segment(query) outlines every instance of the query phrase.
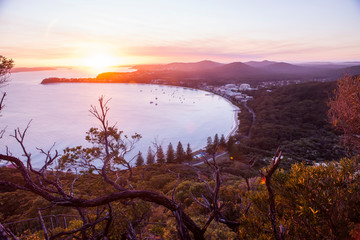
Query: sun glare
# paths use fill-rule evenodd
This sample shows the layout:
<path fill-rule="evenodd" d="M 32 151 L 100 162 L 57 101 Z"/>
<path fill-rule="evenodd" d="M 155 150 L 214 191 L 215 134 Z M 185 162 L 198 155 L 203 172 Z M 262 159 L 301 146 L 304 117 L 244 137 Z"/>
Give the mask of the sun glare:
<path fill-rule="evenodd" d="M 91 68 L 95 70 L 104 70 L 117 64 L 115 58 L 111 56 L 103 54 L 95 54 L 97 55 L 92 55 L 85 59 L 84 62 L 84 66 Z"/>

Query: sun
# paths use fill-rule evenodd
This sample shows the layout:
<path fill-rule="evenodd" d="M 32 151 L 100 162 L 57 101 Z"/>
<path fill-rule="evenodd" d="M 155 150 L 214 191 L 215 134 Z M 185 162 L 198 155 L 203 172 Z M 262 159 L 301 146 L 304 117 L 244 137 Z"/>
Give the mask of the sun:
<path fill-rule="evenodd" d="M 116 61 L 114 57 L 104 54 L 93 54 L 95 55 L 90 55 L 90 56 L 84 59 L 84 61 L 83 65 L 86 67 L 93 68 L 91 69 L 102 71 L 100 70 L 105 70 L 111 67 L 116 65 Z"/>

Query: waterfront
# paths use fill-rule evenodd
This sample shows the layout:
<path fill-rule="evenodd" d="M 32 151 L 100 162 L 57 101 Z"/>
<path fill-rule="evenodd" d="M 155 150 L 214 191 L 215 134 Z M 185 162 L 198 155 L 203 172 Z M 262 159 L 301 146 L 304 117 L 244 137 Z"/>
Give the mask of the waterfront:
<path fill-rule="evenodd" d="M 5 146 L 9 146 L 9 150 L 15 155 L 19 155 L 21 151 L 18 145 L 8 134 L 13 134 L 13 130 L 19 126 L 23 130 L 32 118 L 31 126 L 25 140 L 25 144 L 32 153 L 36 164 L 40 163 L 42 157 L 35 148 L 38 147 L 47 149 L 55 143 L 55 149 L 61 150 L 68 146 L 85 145 L 85 133 L 89 128 L 98 124 L 88 111 L 91 104 L 96 106 L 98 97 L 103 95 L 107 98 L 111 98 L 109 119 L 111 123 L 116 124 L 126 134 L 130 135 L 137 132 L 143 137 L 129 157 L 130 158 L 141 150 L 145 155 L 148 147 L 156 137 L 165 150 L 170 141 L 175 146 L 179 140 L 184 144 L 190 143 L 193 150 L 199 149 L 205 145 L 208 136 L 213 136 L 217 133 L 227 135 L 236 127 L 235 117 L 237 108 L 221 97 L 203 91 L 184 88 L 159 85 L 129 84 L 84 84 L 80 83 L 41 85 L 41 80 L 47 77 L 94 77 L 72 70 L 65 69 L 52 71 L 15 73 L 11 75 L 11 80 L 8 85 L 1 90 L 7 92 L 6 107 L 3 111 L 0 120 L 0 126 L 6 126 L 6 133 L 1 141 L 1 151 L 5 151 Z"/>

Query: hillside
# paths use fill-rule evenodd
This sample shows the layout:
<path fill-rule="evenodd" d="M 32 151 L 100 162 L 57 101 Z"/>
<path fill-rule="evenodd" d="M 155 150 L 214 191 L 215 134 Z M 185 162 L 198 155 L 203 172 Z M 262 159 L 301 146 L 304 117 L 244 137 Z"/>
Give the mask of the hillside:
<path fill-rule="evenodd" d="M 270 92 L 260 90 L 253 93 L 254 100 L 248 102 L 248 106 L 253 109 L 256 115 L 256 119 L 251 131 L 250 138 L 246 138 L 242 139 L 239 148 L 247 147 L 269 151 L 274 151 L 279 145 L 283 150 L 285 155 L 295 160 L 306 161 L 310 162 L 337 159 L 345 155 L 345 151 L 340 145 L 340 138 L 328 122 L 327 113 L 328 109 L 327 100 L 336 86 L 336 82 L 329 82 L 327 83 L 309 83 L 280 87 Z M 250 124 L 247 115 L 247 111 L 243 107 L 243 111 L 240 115 L 240 121 L 244 124 L 241 128 L 241 133 L 246 136 L 248 129 L 245 124 Z"/>
<path fill-rule="evenodd" d="M 193 63 L 176 63 L 148 65 L 136 65 L 132 67 L 138 71 L 125 73 L 123 72 L 107 72 L 99 74 L 96 79 L 92 78 L 64 79 L 66 78 L 48 78 L 41 83 L 46 84 L 60 82 L 83 82 L 128 83 L 132 82 L 141 83 L 159 83 L 180 85 L 196 87 L 203 83 L 218 85 L 229 83 L 247 83 L 254 85 L 264 82 L 288 81 L 288 80 L 300 82 L 319 81 L 330 81 L 335 80 L 347 73 L 353 75 L 360 74 L 360 67 L 348 65 L 324 64 L 297 65 L 284 62 L 279 62 L 265 61 L 257 62 L 253 61 L 245 63 L 239 62 L 224 64 L 207 60 Z"/>

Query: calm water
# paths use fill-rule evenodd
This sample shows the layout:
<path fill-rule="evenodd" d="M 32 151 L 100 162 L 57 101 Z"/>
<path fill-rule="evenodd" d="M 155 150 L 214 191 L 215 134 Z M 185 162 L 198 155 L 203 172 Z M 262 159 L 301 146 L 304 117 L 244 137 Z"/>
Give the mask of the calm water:
<path fill-rule="evenodd" d="M 227 136 L 235 127 L 236 108 L 224 99 L 215 95 L 211 95 L 206 92 L 178 87 L 137 84 L 63 84 L 41 85 L 41 80 L 47 77 L 92 77 L 89 73 L 78 70 L 61 69 L 52 71 L 13 73 L 9 85 L 0 89 L 7 92 L 6 105 L 0 118 L 0 127 L 6 126 L 6 133 L 1 141 L 0 151 L 4 152 L 7 145 L 12 153 L 18 156 L 21 152 L 20 148 L 13 138 L 9 137 L 17 127 L 23 130 L 31 119 L 31 128 L 27 132 L 25 144 L 32 154 L 34 165 L 41 165 L 42 157 L 36 149 L 36 147 L 47 149 L 55 143 L 55 148 L 61 152 L 64 148 L 69 146 L 86 145 L 85 132 L 91 127 L 100 125 L 89 113 L 90 105 L 96 105 L 98 97 L 103 95 L 107 98 L 111 98 L 109 105 L 111 109 L 109 116 L 110 123 L 115 124 L 128 135 L 138 132 L 143 137 L 127 158 L 134 156 L 140 150 L 146 158 L 148 146 L 157 138 L 162 145 L 165 152 L 170 141 L 175 148 L 179 140 L 185 146 L 189 142 L 193 150 L 198 149 L 206 145 L 207 136 L 213 136 L 217 133 Z"/>

